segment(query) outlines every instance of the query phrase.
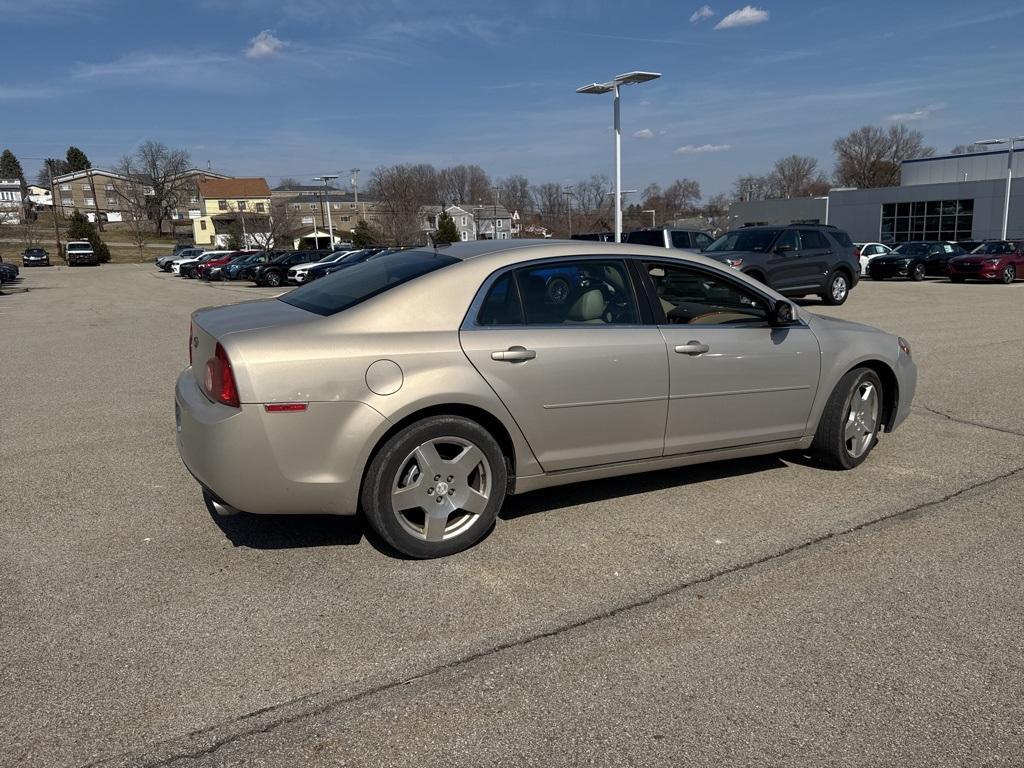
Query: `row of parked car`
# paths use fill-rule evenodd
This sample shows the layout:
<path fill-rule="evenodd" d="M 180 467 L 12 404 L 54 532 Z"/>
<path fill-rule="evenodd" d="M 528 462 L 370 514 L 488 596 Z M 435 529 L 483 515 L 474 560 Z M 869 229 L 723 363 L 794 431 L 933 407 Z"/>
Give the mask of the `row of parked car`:
<path fill-rule="evenodd" d="M 186 279 L 199 279 L 209 281 L 250 281 L 261 286 L 276 287 L 286 284 L 304 284 L 368 259 L 386 250 L 381 248 L 358 249 L 280 250 L 247 251 L 229 250 L 210 250 L 186 247 L 157 258 L 155 262 L 158 268 Z"/>
<path fill-rule="evenodd" d="M 875 280 L 898 278 L 920 281 L 928 277 L 947 277 L 950 281 L 959 283 L 968 280 L 979 280 L 1011 284 L 1024 275 L 1024 240 L 991 240 L 978 243 L 969 243 L 975 247 L 969 250 L 961 244 L 939 241 L 914 241 L 901 244 L 895 248 L 879 243 L 857 244 L 857 252 L 860 259 L 863 274 Z"/>

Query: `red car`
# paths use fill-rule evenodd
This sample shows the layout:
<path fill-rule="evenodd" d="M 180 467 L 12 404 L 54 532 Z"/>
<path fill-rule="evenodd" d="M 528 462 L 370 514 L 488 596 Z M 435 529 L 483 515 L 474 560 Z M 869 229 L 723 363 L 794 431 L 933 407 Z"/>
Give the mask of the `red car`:
<path fill-rule="evenodd" d="M 962 282 L 967 279 L 998 281 L 1009 285 L 1024 274 L 1024 241 L 996 240 L 983 243 L 969 254 L 950 259 L 948 263 L 950 281 L 955 282 Z"/>
<path fill-rule="evenodd" d="M 256 252 L 254 251 L 232 251 L 209 261 L 198 264 L 195 268 L 197 279 L 210 280 L 210 271 L 216 267 L 222 267 L 238 257 Z"/>

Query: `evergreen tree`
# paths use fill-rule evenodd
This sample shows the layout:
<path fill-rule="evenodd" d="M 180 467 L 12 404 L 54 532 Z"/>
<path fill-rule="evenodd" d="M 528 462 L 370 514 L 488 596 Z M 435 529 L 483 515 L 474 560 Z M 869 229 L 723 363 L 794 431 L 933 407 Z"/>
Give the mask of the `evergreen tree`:
<path fill-rule="evenodd" d="M 88 158 L 82 150 L 74 146 L 70 146 L 66 153 L 66 160 L 64 173 L 71 173 L 86 170 L 92 167 Z"/>
<path fill-rule="evenodd" d="M 5 149 L 0 156 L 0 179 L 5 179 L 7 180 L 16 179 L 20 180 L 23 188 L 25 185 L 25 179 L 21 164 L 13 153 L 9 149 Z"/>
<path fill-rule="evenodd" d="M 370 247 L 375 244 L 376 239 L 368 223 L 364 220 L 360 220 L 357 224 L 351 238 L 354 248 L 361 249 Z"/>
<path fill-rule="evenodd" d="M 442 210 L 438 217 L 437 226 L 436 230 L 433 234 L 433 239 L 435 244 L 449 244 L 459 240 L 459 234 L 453 219 L 446 210 Z"/>
<path fill-rule="evenodd" d="M 109 250 L 100 237 L 96 229 L 86 216 L 80 212 L 76 211 L 69 218 L 69 222 L 66 234 L 68 240 L 88 240 L 92 246 L 94 252 L 101 263 L 109 262 L 111 258 Z"/>

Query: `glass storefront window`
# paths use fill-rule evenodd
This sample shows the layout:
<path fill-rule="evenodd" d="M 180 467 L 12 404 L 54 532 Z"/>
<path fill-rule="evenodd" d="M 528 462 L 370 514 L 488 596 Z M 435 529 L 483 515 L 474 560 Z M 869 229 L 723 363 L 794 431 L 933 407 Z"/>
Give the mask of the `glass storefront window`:
<path fill-rule="evenodd" d="M 955 241 L 972 239 L 974 200 L 955 200 L 919 201 L 904 203 L 886 203 L 881 206 L 880 243 L 897 244 L 914 240 L 942 240 Z"/>

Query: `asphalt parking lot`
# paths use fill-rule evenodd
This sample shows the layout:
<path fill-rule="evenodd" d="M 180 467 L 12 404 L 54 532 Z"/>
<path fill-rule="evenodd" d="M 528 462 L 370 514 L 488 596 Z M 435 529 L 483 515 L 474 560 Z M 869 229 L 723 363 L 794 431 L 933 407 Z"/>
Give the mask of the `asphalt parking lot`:
<path fill-rule="evenodd" d="M 735 461 L 551 490 L 511 499 L 493 533 L 479 546 L 452 558 L 422 563 L 392 558 L 375 547 L 356 518 L 211 518 L 174 448 L 173 382 L 185 363 L 189 312 L 198 307 L 274 295 L 280 290 L 180 280 L 144 264 L 22 271 L 22 291 L 0 297 L 0 547 L 0 766 L 680 765 L 907 766 L 1024 764 L 1024 409 L 1022 403 L 1024 286 L 862 282 L 843 308 L 806 307 L 895 331 L 911 340 L 921 376 L 913 415 L 853 473 L 826 472 L 795 456 Z"/>

